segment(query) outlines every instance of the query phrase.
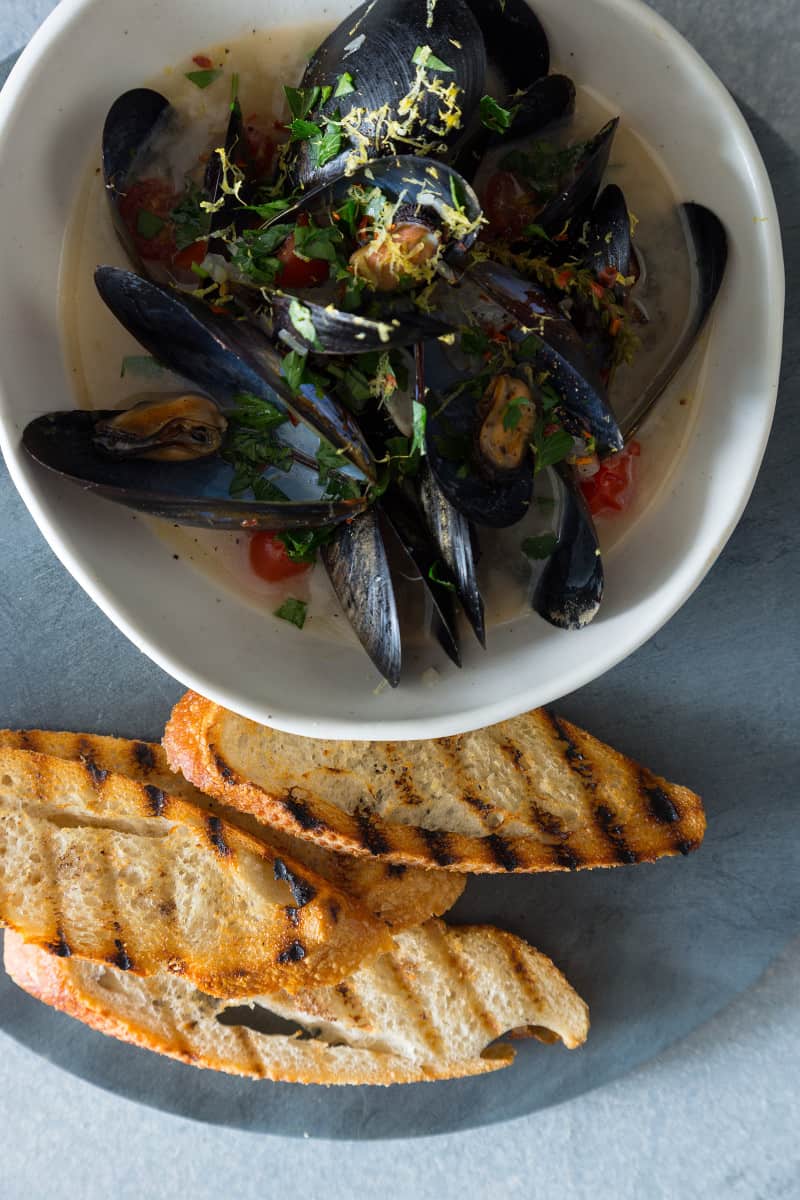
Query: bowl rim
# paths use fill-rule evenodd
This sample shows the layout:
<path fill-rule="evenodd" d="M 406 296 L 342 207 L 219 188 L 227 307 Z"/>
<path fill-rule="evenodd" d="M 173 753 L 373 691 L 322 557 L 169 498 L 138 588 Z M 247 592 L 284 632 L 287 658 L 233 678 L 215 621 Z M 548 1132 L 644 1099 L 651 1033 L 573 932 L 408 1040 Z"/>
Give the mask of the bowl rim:
<path fill-rule="evenodd" d="M 777 397 L 782 348 L 785 283 L 782 243 L 776 205 L 768 174 L 755 139 L 731 94 L 697 50 L 667 20 L 640 0 L 605 0 L 622 18 L 646 19 L 652 31 L 676 56 L 680 56 L 710 91 L 744 158 L 763 219 L 768 222 L 764 250 L 764 287 L 770 297 L 770 319 L 764 337 L 760 364 L 766 381 L 759 390 L 763 413 L 747 476 L 739 481 L 738 499 L 718 528 L 713 546 L 660 609 L 654 622 L 644 623 L 635 636 L 561 673 L 554 701 L 597 678 L 629 656 L 658 632 L 692 595 L 720 555 L 745 510 L 761 466 L 772 425 Z M 111 589 L 97 578 L 63 540 L 51 520 L 45 501 L 20 468 L 21 454 L 16 435 L 0 406 L 0 446 L 11 477 L 35 523 L 57 557 L 97 606 L 138 649 L 180 683 L 252 719 L 264 722 L 266 706 L 258 707 L 187 663 L 176 660 L 168 649 L 143 633 L 118 607 Z M 532 706 L 530 689 L 515 688 L 508 697 L 459 712 L 378 720 L 316 717 L 270 702 L 269 723 L 287 732 L 327 738 L 347 737 L 356 740 L 425 738 L 458 734 L 514 716 Z M 0 151 L 8 136 L 8 125 L 32 73 L 64 31 L 99 0 L 62 0 L 40 26 L 22 52 L 0 93 Z"/>

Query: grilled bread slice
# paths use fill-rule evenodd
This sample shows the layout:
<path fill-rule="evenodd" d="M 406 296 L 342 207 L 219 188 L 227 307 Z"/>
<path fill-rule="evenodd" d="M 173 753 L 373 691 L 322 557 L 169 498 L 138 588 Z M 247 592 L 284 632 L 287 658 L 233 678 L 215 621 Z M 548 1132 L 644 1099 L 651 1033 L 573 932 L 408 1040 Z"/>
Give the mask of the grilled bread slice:
<path fill-rule="evenodd" d="M 338 853 L 265 825 L 249 814 L 230 807 L 201 793 L 181 775 L 170 770 L 162 747 L 158 744 L 105 736 L 36 730 L 0 730 L 0 749 L 23 749 L 83 763 L 98 778 L 109 772 L 121 774 L 140 783 L 186 799 L 269 843 L 281 854 L 314 871 L 334 886 L 360 900 L 367 909 L 394 930 L 414 926 L 448 911 L 463 892 L 466 880 L 463 876 L 439 870 L 400 867 L 390 863 Z"/>
<path fill-rule="evenodd" d="M 356 900 L 266 844 L 183 798 L 80 763 L 20 750 L 0 749 L 0 923 L 20 932 L 25 940 L 54 949 L 56 953 L 108 962 L 137 973 L 149 974 L 164 968 L 182 975 L 209 994 L 228 997 L 335 982 L 392 945 L 388 930 Z"/>
<path fill-rule="evenodd" d="M 509 1030 L 522 1030 L 547 1042 L 561 1040 L 571 1049 L 583 1043 L 588 1032 L 588 1009 L 550 960 L 514 936 L 489 927 L 450 928 L 435 920 L 397 935 L 396 949 L 335 987 L 312 989 L 296 996 L 274 995 L 257 1000 L 252 1009 L 227 1011 L 224 1025 L 216 1019 L 229 1005 L 201 994 L 186 980 L 162 974 L 138 979 L 106 965 L 55 957 L 6 932 L 5 965 L 12 978 L 27 992 L 105 1033 L 195 1065 L 258 1078 L 304 1083 L 384 1085 L 482 1074 L 511 1064 L 515 1055 L 510 1045 L 489 1043 Z M 268 1010 L 315 1034 L 310 1038 L 258 1032 L 237 1021 L 256 1026 Z"/>
<path fill-rule="evenodd" d="M 685 788 L 672 785 L 576 727 L 542 709 L 467 735 L 410 742 L 332 742 L 285 734 L 236 715 L 190 692 L 177 703 L 164 734 L 168 763 L 209 794 L 276 827 L 327 846 L 396 863 L 436 866 L 458 872 L 517 872 L 562 870 L 652 861 L 663 856 L 687 853 L 701 843 L 706 822 L 700 798 Z"/>

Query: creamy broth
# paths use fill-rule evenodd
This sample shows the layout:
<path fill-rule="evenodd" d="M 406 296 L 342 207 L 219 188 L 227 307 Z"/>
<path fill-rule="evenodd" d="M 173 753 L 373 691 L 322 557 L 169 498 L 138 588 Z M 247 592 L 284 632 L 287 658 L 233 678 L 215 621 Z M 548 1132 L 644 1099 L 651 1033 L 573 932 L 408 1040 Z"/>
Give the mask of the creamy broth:
<path fill-rule="evenodd" d="M 78 408 L 126 408 L 138 392 L 169 390 L 169 383 L 120 375 L 123 359 L 144 353 L 98 298 L 92 278 L 97 264 L 130 266 L 110 223 L 96 145 L 65 238 L 60 281 L 60 303 L 63 343 Z M 632 366 L 618 369 L 610 397 L 620 419 L 678 339 L 690 306 L 687 244 L 677 215 L 674 188 L 655 154 L 626 124 L 623 112 L 605 181 L 619 183 L 638 222 L 635 242 L 647 272 L 635 291 L 650 320 L 638 330 L 643 344 Z M 286 116 L 282 84 L 299 80 L 309 55 L 327 33 L 328 25 L 315 24 L 252 34 L 243 39 L 195 52 L 205 54 L 225 74 L 203 91 L 184 77 L 194 66 L 189 60 L 150 82 L 212 138 L 226 121 L 231 72 L 240 76 L 239 94 L 246 119 L 253 115 L 264 129 Z M 175 558 L 190 563 L 247 605 L 270 614 L 288 594 L 309 603 L 304 635 L 357 641 L 337 602 L 322 566 L 280 584 L 265 583 L 249 569 L 247 536 L 179 527 L 150 518 L 152 533 L 168 543 Z M 697 368 L 690 367 L 666 393 L 637 435 L 642 447 L 637 492 L 623 516 L 596 520 L 605 554 L 617 546 L 666 485 L 694 424 Z M 477 569 L 489 628 L 530 613 L 530 597 L 537 573 L 519 551 L 522 539 L 553 527 L 553 488 L 546 474 L 537 484 L 537 498 L 524 522 L 509 529 L 487 531 Z M 431 614 L 424 589 L 416 585 L 413 566 L 389 545 L 405 645 L 427 640 Z M 571 139 L 592 135 L 617 111 L 595 92 L 578 87 L 575 115 L 562 135 Z M 429 642 L 433 662 L 441 653 Z"/>

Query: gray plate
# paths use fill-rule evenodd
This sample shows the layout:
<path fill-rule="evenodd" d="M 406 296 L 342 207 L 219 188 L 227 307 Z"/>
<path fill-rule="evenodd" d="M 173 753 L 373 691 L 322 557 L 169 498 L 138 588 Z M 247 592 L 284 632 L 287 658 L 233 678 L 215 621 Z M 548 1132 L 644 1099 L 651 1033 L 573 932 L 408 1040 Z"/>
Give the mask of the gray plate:
<path fill-rule="evenodd" d="M 558 705 L 558 710 L 662 773 L 691 785 L 705 797 L 710 827 L 704 847 L 690 859 L 572 876 L 472 880 L 452 919 L 498 922 L 550 954 L 592 1006 L 590 1042 L 579 1052 L 519 1042 L 515 1066 L 486 1078 L 388 1089 L 329 1089 L 239 1081 L 173 1063 L 107 1039 L 33 1001 L 0 975 L 0 1028 L 56 1065 L 130 1099 L 198 1120 L 279 1134 L 353 1139 L 426 1135 L 502 1121 L 566 1100 L 624 1074 L 703 1022 L 751 984 L 797 929 L 800 897 L 796 834 L 798 644 L 796 636 L 800 561 L 792 495 L 800 453 L 800 424 L 790 411 L 780 412 L 765 467 L 745 518 L 708 579 L 670 624 L 623 664 Z M 46 547 L 0 466 L 0 555 L 5 583 L 0 594 L 0 687 L 4 723 L 157 738 L 180 688 L 126 641 L 69 578 Z M 778 201 L 800 194 L 791 152 L 753 120 L 768 165 L 774 166 Z M 798 342 L 790 339 L 784 375 L 796 371 Z M 786 245 L 788 261 L 798 258 L 796 240 Z M 797 320 L 797 303 L 790 289 L 790 319 Z"/>

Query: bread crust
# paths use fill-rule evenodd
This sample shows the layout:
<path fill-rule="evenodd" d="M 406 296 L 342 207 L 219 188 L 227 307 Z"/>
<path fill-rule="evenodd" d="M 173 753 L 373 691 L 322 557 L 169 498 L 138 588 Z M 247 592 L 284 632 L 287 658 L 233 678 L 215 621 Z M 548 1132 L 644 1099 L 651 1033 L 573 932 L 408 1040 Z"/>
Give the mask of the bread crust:
<path fill-rule="evenodd" d="M 506 873 L 572 870 L 646 862 L 695 850 L 704 838 L 705 816 L 700 798 L 688 789 L 672 784 L 543 708 L 473 734 L 409 743 L 331 743 L 284 734 L 235 715 L 190 691 L 174 707 L 163 740 L 170 766 L 207 793 L 265 823 L 328 848 L 397 864 L 435 867 L 453 872 Z"/>

